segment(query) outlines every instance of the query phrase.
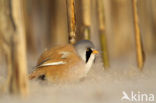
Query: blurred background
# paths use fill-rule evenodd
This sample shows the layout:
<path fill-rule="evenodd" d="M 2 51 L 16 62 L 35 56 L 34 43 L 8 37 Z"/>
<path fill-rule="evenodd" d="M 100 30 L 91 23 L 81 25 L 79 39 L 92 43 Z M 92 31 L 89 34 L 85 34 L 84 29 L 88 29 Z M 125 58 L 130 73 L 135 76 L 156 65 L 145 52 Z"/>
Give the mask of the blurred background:
<path fill-rule="evenodd" d="M 37 54 L 44 50 L 46 48 L 50 48 L 55 45 L 67 43 L 68 35 L 67 16 L 66 5 L 66 1 L 64 0 L 27 0 L 25 4 L 26 29 L 27 33 L 26 35 L 27 37 L 27 49 L 29 53 L 33 53 Z M 131 0 L 103 0 L 104 2 L 105 24 L 106 36 L 108 44 L 109 54 L 111 58 L 116 58 L 120 56 L 125 55 L 131 52 L 135 52 L 135 41 L 133 21 L 132 3 Z M 138 11 L 141 30 L 142 40 L 143 38 L 144 51 L 148 54 L 155 54 L 156 52 L 155 39 L 156 41 L 156 29 L 155 31 L 156 23 L 156 1 L 154 0 L 138 0 Z M 98 23 L 97 8 L 97 1 L 95 0 L 91 0 L 91 39 L 96 45 L 96 47 L 100 48 L 99 43 Z M 76 21 L 78 25 L 81 25 L 77 30 L 79 33 L 76 40 L 83 39 L 83 34 L 81 28 L 82 25 L 83 27 L 82 20 L 82 11 L 83 13 L 82 5 L 82 1 L 84 0 L 75 0 L 77 8 L 76 9 Z"/>

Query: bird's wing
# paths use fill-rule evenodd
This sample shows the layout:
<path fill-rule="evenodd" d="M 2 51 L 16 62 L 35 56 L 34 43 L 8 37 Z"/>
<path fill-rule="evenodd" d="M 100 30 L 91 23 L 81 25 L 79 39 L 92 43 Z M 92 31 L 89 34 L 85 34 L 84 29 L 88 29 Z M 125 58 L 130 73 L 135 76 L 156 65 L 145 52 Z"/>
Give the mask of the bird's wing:
<path fill-rule="evenodd" d="M 50 63 L 46 62 L 42 64 L 37 66 L 37 68 L 48 66 L 54 66 L 66 64 L 66 62 L 62 61 L 59 61 L 55 62 L 48 62 Z"/>
<path fill-rule="evenodd" d="M 46 51 L 42 53 L 42 54 L 39 59 L 36 67 L 46 66 L 55 65 L 61 65 L 66 63 L 66 61 L 65 63 L 66 59 L 70 58 L 71 55 L 74 51 L 72 45 L 67 45 L 63 46 L 59 46 Z"/>
<path fill-rule="evenodd" d="M 31 79 L 39 77 L 39 76 L 50 72 L 54 72 L 52 74 L 57 71 L 57 72 L 61 72 L 60 69 L 61 68 L 68 69 L 69 67 L 69 65 L 74 65 L 74 64 L 79 62 L 77 61 L 81 59 L 77 56 L 77 55 L 75 51 L 75 50 L 72 45 L 67 45 L 65 46 L 61 46 L 48 50 L 43 53 L 42 54 L 39 59 L 35 70 L 30 74 L 29 78 Z M 62 69 L 61 69 L 62 71 L 64 70 Z"/>

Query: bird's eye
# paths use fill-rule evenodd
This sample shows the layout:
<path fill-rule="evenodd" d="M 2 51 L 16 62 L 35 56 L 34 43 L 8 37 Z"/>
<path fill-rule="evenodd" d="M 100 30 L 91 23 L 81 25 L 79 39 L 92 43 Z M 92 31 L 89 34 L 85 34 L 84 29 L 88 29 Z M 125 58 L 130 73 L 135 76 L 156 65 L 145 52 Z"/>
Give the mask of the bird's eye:
<path fill-rule="evenodd" d="M 87 48 L 86 53 L 86 63 L 87 63 L 89 59 L 92 52 L 91 48 Z"/>

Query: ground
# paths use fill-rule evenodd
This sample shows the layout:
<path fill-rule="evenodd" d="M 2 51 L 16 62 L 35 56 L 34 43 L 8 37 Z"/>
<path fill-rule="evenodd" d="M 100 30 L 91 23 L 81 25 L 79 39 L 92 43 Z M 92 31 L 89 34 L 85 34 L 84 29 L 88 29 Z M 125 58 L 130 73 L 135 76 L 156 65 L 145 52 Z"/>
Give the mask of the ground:
<path fill-rule="evenodd" d="M 95 63 L 93 66 L 91 71 L 89 72 L 87 77 L 79 82 L 66 84 L 54 84 L 42 83 L 38 81 L 33 81 L 29 82 L 30 94 L 26 99 L 22 100 L 16 97 L 12 97 L 8 95 L 0 95 L 0 103 L 53 103 L 132 103 L 134 102 L 126 101 L 121 101 L 122 96 L 123 96 L 122 92 L 125 91 L 129 96 L 132 91 L 136 93 L 140 92 L 140 94 L 146 93 L 147 94 L 152 94 L 156 95 L 156 56 L 148 56 L 146 59 L 145 65 L 143 69 L 143 71 L 139 71 L 137 67 L 136 66 L 134 55 L 132 55 L 128 57 L 119 58 L 111 60 L 111 68 L 107 69 L 104 69 L 101 61 L 99 57 L 97 58 Z M 0 81 L 1 83 L 4 79 L 0 74 Z M 155 102 L 149 102 L 152 103 L 156 103 L 156 99 Z M 140 103 L 142 102 L 138 102 L 136 103 Z M 146 103 L 145 100 L 144 103 Z"/>

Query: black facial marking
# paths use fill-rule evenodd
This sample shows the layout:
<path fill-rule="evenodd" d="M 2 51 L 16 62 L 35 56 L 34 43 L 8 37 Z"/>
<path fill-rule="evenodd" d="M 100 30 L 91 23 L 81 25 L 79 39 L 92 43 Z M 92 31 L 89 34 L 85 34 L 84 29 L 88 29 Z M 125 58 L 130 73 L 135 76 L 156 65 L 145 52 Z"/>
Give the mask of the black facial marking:
<path fill-rule="evenodd" d="M 92 52 L 91 48 L 87 48 L 86 55 L 86 63 L 87 63 L 89 59 Z"/>
<path fill-rule="evenodd" d="M 47 77 L 43 74 L 44 75 L 40 75 L 38 78 L 38 79 L 43 80 L 47 79 L 45 78 Z"/>

